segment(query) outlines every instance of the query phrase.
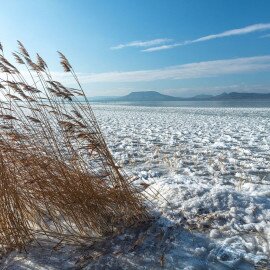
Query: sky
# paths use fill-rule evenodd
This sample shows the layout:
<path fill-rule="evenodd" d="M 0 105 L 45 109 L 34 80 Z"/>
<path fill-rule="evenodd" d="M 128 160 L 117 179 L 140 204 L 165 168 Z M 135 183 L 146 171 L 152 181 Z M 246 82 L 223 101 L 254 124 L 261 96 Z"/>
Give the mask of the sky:
<path fill-rule="evenodd" d="M 69 85 L 74 85 L 70 76 L 62 71 L 56 51 L 58 50 L 64 53 L 70 61 L 78 75 L 88 96 L 107 96 L 124 95 L 134 91 L 157 91 L 164 94 L 187 97 L 199 94 L 217 94 L 225 92 L 270 92 L 270 0 L 127 0 L 4 0 L 0 0 L 0 41 L 3 45 L 7 56 L 17 48 L 17 40 L 21 40 L 32 55 L 38 52 L 47 62 L 54 77 Z"/>

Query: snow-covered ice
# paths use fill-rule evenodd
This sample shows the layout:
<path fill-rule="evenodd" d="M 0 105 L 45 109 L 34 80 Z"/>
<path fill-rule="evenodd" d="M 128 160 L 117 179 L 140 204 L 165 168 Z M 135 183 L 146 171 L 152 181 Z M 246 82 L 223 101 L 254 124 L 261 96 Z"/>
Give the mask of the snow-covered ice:
<path fill-rule="evenodd" d="M 270 135 L 270 108 L 202 108 L 180 107 L 152 107 L 105 105 L 95 105 L 94 110 L 109 147 L 118 163 L 129 174 L 137 177 L 134 182 L 152 202 L 147 205 L 156 218 L 147 228 L 117 236 L 88 252 L 83 265 L 86 269 L 254 269 L 270 269 L 269 263 L 270 249 L 269 245 L 270 235 Z M 28 269 L 21 265 L 31 265 L 31 269 L 39 269 L 35 265 L 49 269 L 58 269 L 60 260 L 70 261 L 64 269 L 76 269 L 78 263 L 74 258 L 79 258 L 81 253 L 73 247 L 68 248 L 64 246 L 53 254 L 54 263 L 48 258 L 49 263 L 42 262 L 42 256 L 37 247 L 31 248 L 28 255 L 13 252 L 2 260 L 5 269 Z M 101 252 L 97 257 L 93 256 L 94 252 Z"/>

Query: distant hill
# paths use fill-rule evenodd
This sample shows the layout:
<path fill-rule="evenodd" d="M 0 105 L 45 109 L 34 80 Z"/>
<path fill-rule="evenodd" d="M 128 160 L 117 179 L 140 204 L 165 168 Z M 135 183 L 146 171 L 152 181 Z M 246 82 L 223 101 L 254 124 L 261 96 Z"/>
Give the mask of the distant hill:
<path fill-rule="evenodd" d="M 223 93 L 219 95 L 212 97 L 212 100 L 225 100 L 242 99 L 270 99 L 270 93 L 244 93 L 233 92 L 229 93 Z"/>
<path fill-rule="evenodd" d="M 145 91 L 141 92 L 132 92 L 129 94 L 125 96 L 118 98 L 119 101 L 169 101 L 184 100 L 183 98 L 175 97 L 167 95 L 161 94 L 159 92 L 153 91 Z"/>
<path fill-rule="evenodd" d="M 203 101 L 201 100 L 210 101 L 232 100 L 251 99 L 270 99 L 270 93 L 241 93 L 235 92 L 227 93 L 225 92 L 221 94 L 215 96 L 211 95 L 198 95 L 189 98 L 177 97 L 162 94 L 156 91 L 142 91 L 140 92 L 132 92 L 129 94 L 121 97 L 115 96 L 103 96 L 90 98 L 90 100 L 95 101 L 117 101 L 127 102 L 150 101 Z"/>

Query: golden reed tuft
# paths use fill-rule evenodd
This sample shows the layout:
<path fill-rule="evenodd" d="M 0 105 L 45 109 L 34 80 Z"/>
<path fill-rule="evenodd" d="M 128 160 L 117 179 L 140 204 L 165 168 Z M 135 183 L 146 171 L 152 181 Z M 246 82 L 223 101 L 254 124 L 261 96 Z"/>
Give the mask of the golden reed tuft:
<path fill-rule="evenodd" d="M 45 61 L 37 53 L 37 61 L 34 61 L 22 43 L 18 41 L 19 51 L 13 53 L 16 63 L 20 65 L 20 70 L 5 58 L 3 48 L 0 44 L 0 246 L 4 249 L 23 247 L 30 241 L 37 240 L 40 235 L 68 241 L 77 241 L 110 233 L 116 230 L 119 225 L 128 226 L 147 218 L 148 214 L 143 204 L 143 199 L 137 190 L 133 187 L 125 173 L 116 165 L 103 137 L 95 117 L 77 77 L 71 65 L 65 56 L 60 52 L 60 62 L 66 72 L 70 74 L 78 85 L 78 89 L 66 87 L 61 83 L 53 79 Z"/>

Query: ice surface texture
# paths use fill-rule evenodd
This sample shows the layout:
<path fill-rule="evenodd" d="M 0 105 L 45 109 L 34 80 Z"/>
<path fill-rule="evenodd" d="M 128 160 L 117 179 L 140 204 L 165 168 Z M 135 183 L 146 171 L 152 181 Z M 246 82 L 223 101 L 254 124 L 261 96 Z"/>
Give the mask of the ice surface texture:
<path fill-rule="evenodd" d="M 65 258 L 71 265 L 65 265 L 66 269 L 80 265 L 88 269 L 250 269 L 269 269 L 270 207 L 269 191 L 270 149 L 270 109 L 264 108 L 175 108 L 139 107 L 108 105 L 95 105 L 94 111 L 111 150 L 118 163 L 131 175 L 138 176 L 134 183 L 153 199 L 149 207 L 157 218 L 149 227 L 139 229 L 142 231 L 127 231 L 122 235 L 95 245 L 83 252 L 71 249 L 67 251 L 65 247 L 51 253 L 52 259 L 48 259 L 48 265 L 53 269 L 59 269 L 59 260 Z M 33 248 L 27 260 L 23 255 L 13 254 L 6 260 L 10 265 L 9 269 L 19 269 L 16 260 L 20 260 L 34 268 L 39 264 L 47 266 Z M 71 261 L 74 256 L 81 257 L 77 262 Z"/>

